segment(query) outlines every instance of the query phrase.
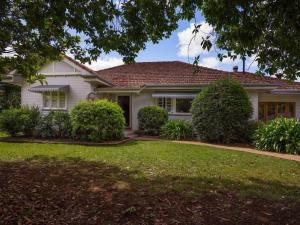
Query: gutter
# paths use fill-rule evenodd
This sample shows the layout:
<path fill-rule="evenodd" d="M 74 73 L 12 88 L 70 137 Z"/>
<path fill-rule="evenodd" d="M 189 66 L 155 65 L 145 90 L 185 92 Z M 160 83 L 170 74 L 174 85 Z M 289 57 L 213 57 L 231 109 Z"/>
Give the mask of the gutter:
<path fill-rule="evenodd" d="M 113 84 L 101 78 L 97 75 L 93 74 L 89 75 L 79 75 L 88 81 L 90 79 L 95 79 L 100 81 L 101 83 L 110 87 L 114 86 Z"/>
<path fill-rule="evenodd" d="M 115 87 L 107 88 L 97 88 L 96 91 L 98 93 L 132 93 L 137 94 L 139 95 L 142 91 L 147 90 L 162 90 L 166 91 L 171 90 L 181 90 L 194 91 L 198 91 L 202 89 L 208 85 L 208 84 L 204 85 L 194 84 L 193 85 L 187 84 L 179 84 L 181 85 L 175 84 L 168 84 L 170 85 L 162 84 L 146 84 L 139 88 L 132 88 L 128 87 L 124 88 Z M 243 85 L 246 90 L 272 90 L 278 87 L 277 85 L 260 85 L 247 84 Z"/>
<path fill-rule="evenodd" d="M 271 93 L 274 94 L 300 94 L 300 90 L 296 89 L 274 89 L 276 90 L 272 90 Z"/>

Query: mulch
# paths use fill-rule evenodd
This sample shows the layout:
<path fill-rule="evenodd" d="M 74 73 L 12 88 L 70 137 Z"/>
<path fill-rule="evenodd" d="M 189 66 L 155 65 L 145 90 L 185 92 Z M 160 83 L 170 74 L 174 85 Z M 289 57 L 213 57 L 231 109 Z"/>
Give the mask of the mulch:
<path fill-rule="evenodd" d="M 134 225 L 191 224 L 208 224 L 212 225 L 225 224 L 300 224 L 300 202 L 288 200 L 269 200 L 257 198 L 242 198 L 231 192 L 217 192 L 213 191 L 205 193 L 200 196 L 188 196 L 183 193 L 163 191 L 153 191 L 150 180 L 137 182 L 134 171 L 124 171 L 117 167 L 104 164 L 80 161 L 79 159 L 69 159 L 69 162 L 61 162 L 54 158 L 35 157 L 24 162 L 1 162 L 0 167 L 0 224 L 103 224 L 107 225 L 128 224 Z"/>

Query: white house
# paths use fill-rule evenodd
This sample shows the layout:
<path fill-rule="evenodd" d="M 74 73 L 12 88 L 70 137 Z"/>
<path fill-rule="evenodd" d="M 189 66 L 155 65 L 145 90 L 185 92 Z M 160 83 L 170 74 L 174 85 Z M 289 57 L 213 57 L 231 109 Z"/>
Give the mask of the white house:
<path fill-rule="evenodd" d="M 230 76 L 240 82 L 248 92 L 253 108 L 252 120 L 270 120 L 277 116 L 294 117 L 300 118 L 300 83 L 281 80 L 275 78 L 258 76 L 250 73 L 234 72 L 227 72 L 219 70 L 202 67 L 196 67 L 190 64 L 177 61 L 169 62 L 145 62 L 119 66 L 108 69 L 98 71 L 94 71 L 67 56 L 60 61 L 56 61 L 44 66 L 39 72 L 46 76 L 46 81 L 44 85 L 37 83 L 30 85 L 24 81 L 20 75 L 10 75 L 5 81 L 20 85 L 22 90 L 21 95 L 21 101 L 23 105 L 38 106 L 42 111 L 57 110 L 71 110 L 74 105 L 82 100 L 98 98 L 106 98 L 118 102 L 123 109 L 128 127 L 135 131 L 138 127 L 137 114 L 142 107 L 150 105 L 158 105 L 164 108 L 169 112 L 170 118 L 191 119 L 189 111 L 192 100 L 201 89 L 213 81 L 225 76 Z"/>

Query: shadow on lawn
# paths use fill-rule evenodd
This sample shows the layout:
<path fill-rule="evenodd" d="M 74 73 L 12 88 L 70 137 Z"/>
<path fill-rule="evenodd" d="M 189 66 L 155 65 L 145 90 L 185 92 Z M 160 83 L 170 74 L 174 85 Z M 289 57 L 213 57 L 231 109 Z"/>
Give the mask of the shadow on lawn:
<path fill-rule="evenodd" d="M 100 163 L 83 161 L 78 158 L 69 158 L 65 161 L 60 161 L 55 158 L 37 156 L 23 162 L 0 162 L 0 224 L 119 224 L 300 224 L 300 202 L 288 200 L 268 200 L 261 198 L 240 198 L 235 194 L 237 190 L 245 190 L 249 193 L 258 193 L 272 190 L 289 193 L 299 197 L 299 187 L 288 187 L 276 182 L 267 182 L 252 179 L 252 183 L 239 183 L 234 181 L 221 179 L 208 179 L 204 177 L 174 177 L 170 176 L 147 178 L 143 177 L 139 171 L 124 170 L 118 167 Z M 191 193 L 201 193 L 200 197 Z"/>

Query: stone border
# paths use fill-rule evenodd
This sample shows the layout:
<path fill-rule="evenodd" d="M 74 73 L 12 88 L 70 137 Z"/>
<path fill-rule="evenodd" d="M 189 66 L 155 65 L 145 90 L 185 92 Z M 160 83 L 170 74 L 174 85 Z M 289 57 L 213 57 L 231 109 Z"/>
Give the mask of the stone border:
<path fill-rule="evenodd" d="M 28 143 L 47 144 L 61 144 L 74 145 L 93 146 L 112 146 L 124 144 L 132 140 L 131 138 L 127 138 L 120 140 L 116 141 L 98 142 L 77 141 L 76 140 L 68 139 L 42 139 L 34 138 L 14 137 L 2 137 L 1 139 L 0 137 L 0 142 L 11 143 Z"/>

